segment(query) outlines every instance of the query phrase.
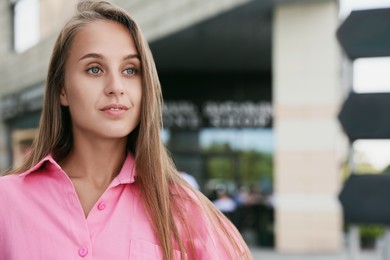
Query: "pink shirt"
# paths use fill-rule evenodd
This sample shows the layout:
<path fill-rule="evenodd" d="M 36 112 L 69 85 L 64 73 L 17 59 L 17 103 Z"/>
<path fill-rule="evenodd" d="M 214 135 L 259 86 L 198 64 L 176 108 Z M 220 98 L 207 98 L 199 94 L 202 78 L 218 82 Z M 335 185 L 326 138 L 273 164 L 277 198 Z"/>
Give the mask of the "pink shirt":
<path fill-rule="evenodd" d="M 69 260 L 76 259 L 113 260 L 130 259 L 134 260 L 163 259 L 158 240 L 149 221 L 141 200 L 135 179 L 134 159 L 129 155 L 117 177 L 111 183 L 86 218 L 71 180 L 50 155 L 45 158 L 29 171 L 19 175 L 9 175 L 0 178 L 0 260 Z M 213 233 L 204 217 L 194 215 L 192 224 L 199 226 L 202 241 L 195 241 L 197 255 L 196 259 L 227 259 L 224 251 L 218 242 L 218 237 Z M 181 254 L 177 250 L 177 260 Z"/>

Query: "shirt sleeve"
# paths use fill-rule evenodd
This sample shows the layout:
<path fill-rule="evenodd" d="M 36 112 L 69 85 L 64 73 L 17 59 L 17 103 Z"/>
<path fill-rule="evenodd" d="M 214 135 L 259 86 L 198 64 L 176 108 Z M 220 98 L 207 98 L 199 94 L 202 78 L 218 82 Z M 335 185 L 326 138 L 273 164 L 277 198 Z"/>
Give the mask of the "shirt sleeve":
<path fill-rule="evenodd" d="M 10 201 L 11 196 L 9 193 L 9 182 L 10 176 L 4 176 L 0 178 L 0 259 L 10 259 L 7 252 L 11 246 L 9 239 L 9 230 L 11 226 L 13 217 L 12 212 Z"/>
<path fill-rule="evenodd" d="M 246 256 L 245 250 L 246 246 L 243 241 L 240 234 L 233 224 L 225 217 L 221 213 L 216 217 L 209 217 L 213 215 L 203 208 L 199 199 L 194 194 L 190 196 L 192 201 L 188 201 L 185 206 L 186 212 L 184 217 L 186 220 L 184 229 L 187 229 L 193 240 L 195 255 L 194 259 L 200 260 L 235 259 L 250 259 L 250 256 Z M 231 242 L 228 237 L 224 232 L 220 224 L 225 227 L 226 231 L 239 246 L 238 250 L 233 247 Z M 187 245 L 188 250 L 186 251 L 190 252 L 189 246 Z M 213 208 L 214 206 L 210 203 Z"/>

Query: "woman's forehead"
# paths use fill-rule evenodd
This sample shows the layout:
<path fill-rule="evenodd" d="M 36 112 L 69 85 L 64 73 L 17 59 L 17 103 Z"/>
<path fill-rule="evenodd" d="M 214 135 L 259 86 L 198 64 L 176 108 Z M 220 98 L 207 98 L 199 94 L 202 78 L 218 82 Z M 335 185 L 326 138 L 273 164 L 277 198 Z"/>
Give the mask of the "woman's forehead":
<path fill-rule="evenodd" d="M 138 54 L 133 37 L 129 30 L 123 25 L 115 21 L 103 20 L 98 20 L 87 24 L 80 29 L 80 30 L 75 36 L 70 53 L 71 56 L 76 56 L 73 58 L 79 59 L 87 53 L 96 53 L 103 56 L 118 56 L 118 57 Z"/>

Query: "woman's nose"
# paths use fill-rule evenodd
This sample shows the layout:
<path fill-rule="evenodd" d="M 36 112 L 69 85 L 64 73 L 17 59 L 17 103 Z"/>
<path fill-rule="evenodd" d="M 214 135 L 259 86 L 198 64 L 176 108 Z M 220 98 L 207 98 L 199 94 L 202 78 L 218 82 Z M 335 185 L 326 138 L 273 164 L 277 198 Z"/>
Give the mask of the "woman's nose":
<path fill-rule="evenodd" d="M 124 88 L 123 83 L 119 75 L 110 74 L 107 81 L 105 90 L 105 94 L 108 95 L 123 95 L 124 93 Z"/>

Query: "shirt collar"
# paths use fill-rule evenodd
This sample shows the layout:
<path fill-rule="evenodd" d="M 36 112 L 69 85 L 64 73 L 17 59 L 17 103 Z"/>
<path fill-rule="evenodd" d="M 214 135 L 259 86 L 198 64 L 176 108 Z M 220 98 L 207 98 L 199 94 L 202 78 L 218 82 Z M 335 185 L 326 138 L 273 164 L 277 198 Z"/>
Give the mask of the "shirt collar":
<path fill-rule="evenodd" d="M 62 170 L 61 166 L 55 161 L 51 154 L 49 154 L 40 161 L 34 166 L 28 170 L 20 174 L 19 176 L 25 176 L 35 172 L 47 165 L 49 168 L 49 170 L 55 170 L 53 169 Z M 45 163 L 48 162 L 47 164 Z"/>
<path fill-rule="evenodd" d="M 112 182 L 111 186 L 115 186 L 121 184 L 134 183 L 136 174 L 135 167 L 135 162 L 134 158 L 132 154 L 128 153 L 123 165 L 119 173 Z M 34 166 L 28 170 L 20 174 L 19 176 L 25 176 L 35 172 L 39 170 L 44 167 L 49 171 L 54 171 L 58 170 L 62 171 L 61 166 L 56 162 L 50 153 Z"/>
<path fill-rule="evenodd" d="M 111 186 L 115 186 L 120 184 L 133 183 L 135 182 L 136 173 L 135 168 L 135 162 L 134 158 L 132 154 L 128 153 L 121 170 L 120 171 L 116 178 L 115 177 L 111 185 Z"/>

